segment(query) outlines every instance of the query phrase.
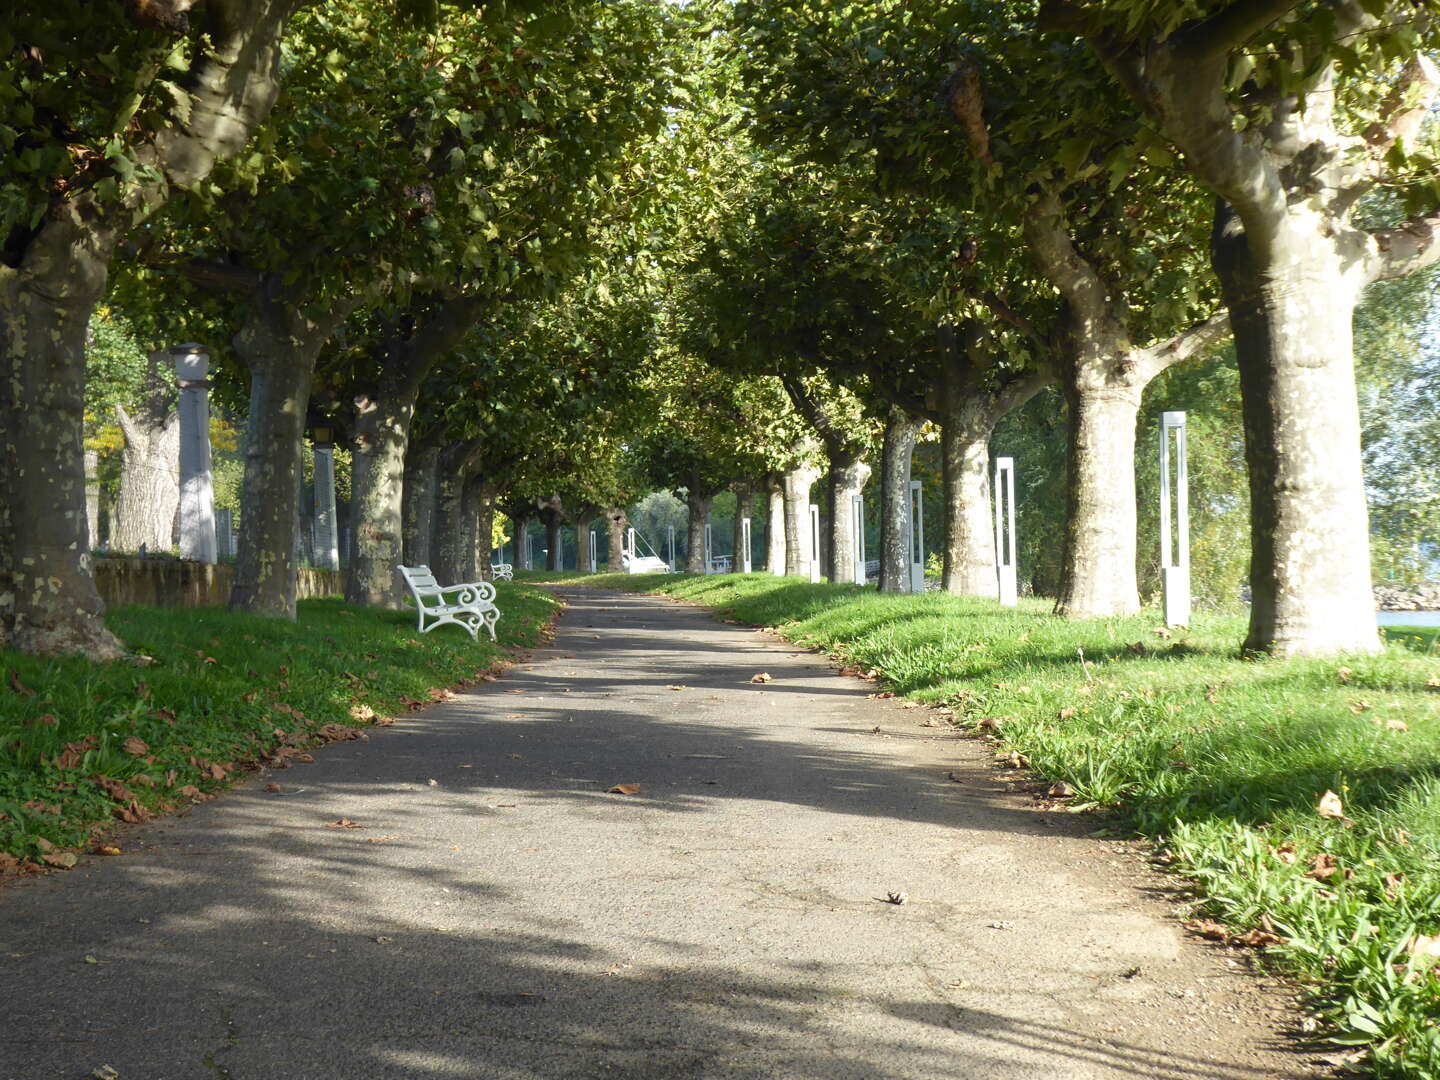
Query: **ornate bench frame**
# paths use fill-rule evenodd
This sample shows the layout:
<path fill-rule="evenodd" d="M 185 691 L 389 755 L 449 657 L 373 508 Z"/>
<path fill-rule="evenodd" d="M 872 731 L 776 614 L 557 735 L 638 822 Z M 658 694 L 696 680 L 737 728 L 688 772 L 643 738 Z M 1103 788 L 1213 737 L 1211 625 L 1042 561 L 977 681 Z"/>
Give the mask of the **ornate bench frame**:
<path fill-rule="evenodd" d="M 494 604 L 495 586 L 485 581 L 444 586 L 440 586 L 427 566 L 408 567 L 400 565 L 398 569 L 409 588 L 417 608 L 417 627 L 423 634 L 447 623 L 453 623 L 467 630 L 474 641 L 482 625 L 488 630 L 492 641 L 496 640 L 495 626 L 500 614 Z"/>

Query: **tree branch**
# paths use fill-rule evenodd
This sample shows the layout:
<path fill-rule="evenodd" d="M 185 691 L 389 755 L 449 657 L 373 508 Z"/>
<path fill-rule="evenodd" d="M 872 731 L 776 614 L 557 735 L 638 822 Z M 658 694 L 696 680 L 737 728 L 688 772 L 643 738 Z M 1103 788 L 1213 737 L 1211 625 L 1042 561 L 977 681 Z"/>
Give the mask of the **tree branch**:
<path fill-rule="evenodd" d="M 1440 92 L 1440 70 L 1425 53 L 1417 53 L 1404 70 L 1391 93 L 1382 105 L 1379 119 L 1366 130 L 1364 138 L 1374 157 L 1384 155 L 1399 140 L 1410 141 L 1419 129 Z"/>
<path fill-rule="evenodd" d="M 1137 366 L 1142 368 L 1142 373 L 1146 383 L 1170 367 L 1209 349 L 1227 338 L 1231 332 L 1228 311 L 1221 309 L 1206 319 L 1184 330 L 1167 340 L 1138 351 Z"/>
<path fill-rule="evenodd" d="M 1175 35 L 1176 53 L 1195 59 L 1213 59 L 1247 42 L 1257 34 L 1299 6 L 1299 0 L 1235 0 L 1230 5 L 1208 18 L 1189 25 Z"/>
<path fill-rule="evenodd" d="M 202 288 L 214 291 L 250 294 L 259 290 L 264 282 L 264 274 L 242 266 L 197 258 L 185 260 L 179 264 L 180 273 L 188 280 Z"/>
<path fill-rule="evenodd" d="M 1022 407 L 1044 388 L 1054 382 L 1054 372 L 1047 370 L 1038 370 L 1023 374 L 1002 387 L 995 395 L 995 408 L 1000 419 L 1017 409 Z"/>
<path fill-rule="evenodd" d="M 1108 288 L 1094 267 L 1074 246 L 1063 204 L 1053 188 L 1041 187 L 1039 196 L 1024 210 L 1023 230 L 1027 245 L 1042 275 L 1057 289 L 1075 317 L 1092 324 L 1109 318 L 1111 306 L 1107 298 Z"/>
<path fill-rule="evenodd" d="M 1367 262 L 1367 278 L 1369 282 L 1399 278 L 1440 261 L 1440 213 L 1412 219 L 1397 227 L 1370 231 L 1371 250 Z"/>

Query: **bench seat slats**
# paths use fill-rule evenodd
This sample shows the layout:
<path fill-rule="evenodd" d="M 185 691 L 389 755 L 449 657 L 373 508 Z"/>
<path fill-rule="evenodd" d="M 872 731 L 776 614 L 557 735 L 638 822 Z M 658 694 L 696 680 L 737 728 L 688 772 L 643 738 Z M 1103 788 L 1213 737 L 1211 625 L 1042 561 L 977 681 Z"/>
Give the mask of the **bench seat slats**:
<path fill-rule="evenodd" d="M 494 603 L 495 585 L 485 581 L 440 586 L 427 566 L 407 567 L 402 565 L 397 567 L 412 595 L 417 609 L 417 627 L 423 634 L 445 623 L 453 623 L 462 627 L 475 639 L 481 626 L 487 629 L 493 641 L 496 637 L 495 626 L 500 614 Z"/>

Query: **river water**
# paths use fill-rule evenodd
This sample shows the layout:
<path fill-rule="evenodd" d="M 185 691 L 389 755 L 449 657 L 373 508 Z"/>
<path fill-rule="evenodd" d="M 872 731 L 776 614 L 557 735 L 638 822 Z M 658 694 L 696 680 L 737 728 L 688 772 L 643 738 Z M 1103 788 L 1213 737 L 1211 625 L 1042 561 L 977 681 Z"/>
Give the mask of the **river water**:
<path fill-rule="evenodd" d="M 1440 611 L 1382 611 L 1377 613 L 1377 621 L 1380 626 L 1414 626 L 1435 627 L 1440 626 Z"/>

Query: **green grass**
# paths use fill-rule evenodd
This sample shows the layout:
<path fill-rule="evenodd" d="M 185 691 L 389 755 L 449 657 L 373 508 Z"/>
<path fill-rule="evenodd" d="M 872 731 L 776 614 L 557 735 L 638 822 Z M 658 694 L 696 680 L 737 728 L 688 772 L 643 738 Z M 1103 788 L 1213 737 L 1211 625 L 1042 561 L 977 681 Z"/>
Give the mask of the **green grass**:
<path fill-rule="evenodd" d="M 1152 838 L 1173 870 L 1188 876 L 1197 891 L 1196 914 L 1222 922 L 1235 934 L 1272 927 L 1280 940 L 1264 950 L 1307 986 L 1333 1040 L 1370 1053 L 1364 1064 L 1375 1074 L 1412 1080 L 1440 1078 L 1440 958 L 1412 958 L 1406 946 L 1418 936 L 1440 935 L 1440 665 L 1434 628 L 1390 628 L 1384 653 L 1336 660 L 1246 660 L 1237 655 L 1244 628 L 1239 617 L 1198 615 L 1195 626 L 1166 637 L 1156 616 L 1075 622 L 1053 618 L 1045 602 L 1025 601 L 1017 610 L 946 595 L 884 596 L 849 586 L 814 585 L 760 574 L 703 576 L 543 575 L 526 578 L 664 593 L 710 605 L 734 619 L 780 629 L 789 639 L 881 672 L 892 689 L 917 699 L 949 705 L 967 728 L 985 717 L 1002 718 L 997 757 L 1018 750 L 1046 783 L 1065 780 L 1075 791 L 1072 805 L 1106 809 L 1105 826 Z M 1327 790 L 1342 797 L 1345 821 L 1320 816 L 1316 803 Z M 1339 869 L 1322 879 L 1310 874 L 1333 862 Z"/>
<path fill-rule="evenodd" d="M 126 608 L 110 612 L 106 623 L 134 651 L 154 659 L 144 667 L 126 663 L 98 665 L 76 658 L 51 661 L 0 651 L 0 675 L 8 686 L 0 696 L 0 864 L 12 859 L 65 863 L 64 849 L 90 845 L 117 816 L 142 819 L 226 786 L 224 774 L 272 756 L 285 747 L 292 754 L 327 739 L 315 733 L 327 723 L 363 727 L 366 707 L 380 718 L 409 708 L 407 701 L 429 701 L 429 692 L 476 678 L 503 658 L 506 646 L 536 645 L 556 608 L 555 600 L 531 585 L 499 585 L 499 647 L 482 632 L 477 643 L 456 626 L 417 634 L 413 614 L 347 606 L 334 599 L 301 602 L 296 623 L 235 614 L 222 608 L 182 609 Z"/>

